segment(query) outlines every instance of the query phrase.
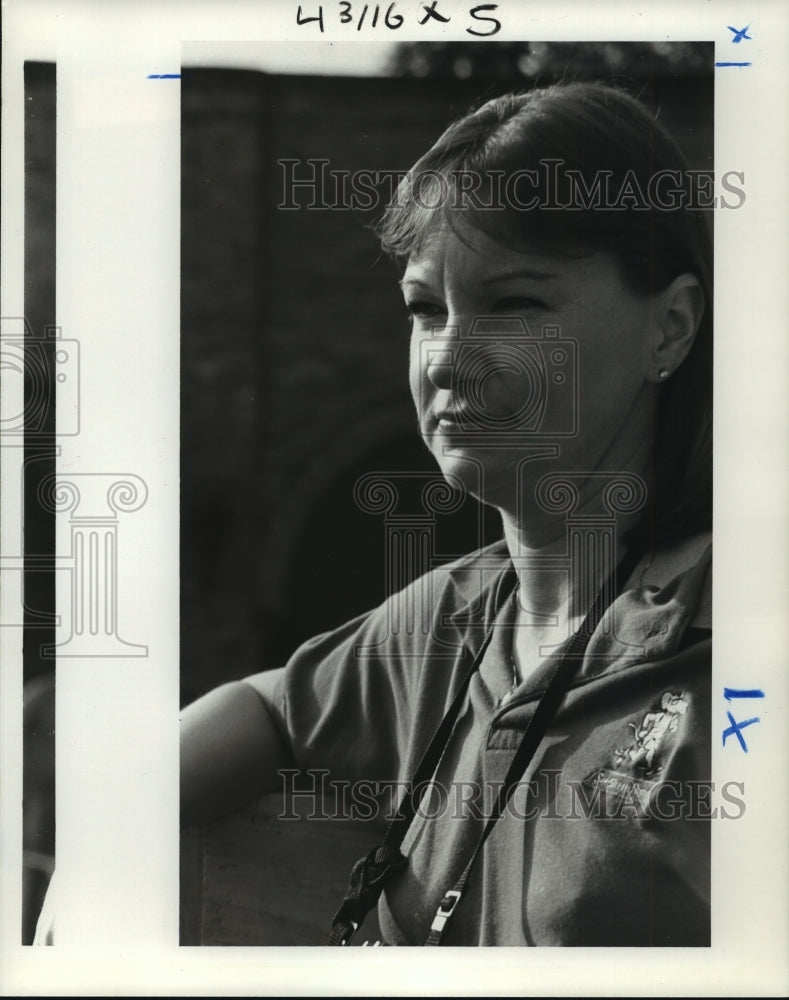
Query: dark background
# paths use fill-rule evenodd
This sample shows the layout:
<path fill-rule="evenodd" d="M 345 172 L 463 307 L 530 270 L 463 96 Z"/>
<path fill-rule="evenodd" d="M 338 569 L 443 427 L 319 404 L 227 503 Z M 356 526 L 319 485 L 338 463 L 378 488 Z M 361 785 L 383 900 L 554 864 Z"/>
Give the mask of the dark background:
<path fill-rule="evenodd" d="M 365 471 L 434 470 L 433 461 L 419 440 L 407 385 L 408 329 L 393 266 L 380 256 L 367 214 L 342 210 L 283 211 L 282 158 L 330 160 L 330 170 L 406 170 L 450 122 L 482 99 L 558 79 L 599 78 L 625 86 L 655 109 L 683 148 L 692 168 L 713 169 L 713 45 L 706 43 L 525 43 L 407 44 L 397 48 L 387 76 L 368 79 L 274 75 L 242 70 L 184 68 L 182 80 L 182 621 L 182 698 L 185 703 L 221 682 L 283 663 L 297 643 L 377 604 L 386 594 L 383 519 L 362 511 L 354 502 L 353 485 Z M 449 558 L 498 537 L 498 520 L 468 500 L 437 525 L 436 557 Z M 428 568 L 414 563 L 411 576 Z"/>

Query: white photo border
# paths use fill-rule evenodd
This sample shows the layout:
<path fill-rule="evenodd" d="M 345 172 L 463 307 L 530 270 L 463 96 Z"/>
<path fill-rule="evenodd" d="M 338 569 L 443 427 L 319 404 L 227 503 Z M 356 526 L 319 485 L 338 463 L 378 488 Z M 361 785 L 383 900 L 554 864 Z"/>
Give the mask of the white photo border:
<path fill-rule="evenodd" d="M 17 630 L 0 628 L 3 751 L 2 792 L 2 991 L 7 994 L 209 995 L 472 994 L 782 995 L 789 984 L 785 943 L 789 937 L 787 832 L 787 570 L 789 341 L 785 334 L 789 274 L 787 9 L 776 0 L 739 4 L 676 0 L 658 5 L 557 1 L 539 8 L 508 0 L 497 5 L 503 28 L 494 40 L 712 40 L 719 60 L 731 59 L 731 26 L 751 25 L 747 67 L 720 67 L 716 75 L 715 170 L 744 172 L 747 204 L 715 216 L 715 523 L 713 711 L 713 778 L 746 782 L 747 814 L 738 822 L 712 824 L 713 909 L 711 949 L 452 949 L 450 953 L 410 951 L 406 962 L 388 950 L 178 948 L 178 657 L 179 283 L 180 100 L 178 79 L 147 80 L 149 75 L 180 72 L 183 42 L 212 46 L 249 38 L 305 45 L 294 3 L 266 0 L 207 3 L 8 0 L 3 9 L 2 307 L 4 315 L 23 315 L 22 224 L 22 67 L 25 60 L 56 61 L 58 85 L 57 164 L 57 325 L 81 342 L 84 430 L 62 444 L 61 469 L 138 475 L 147 484 L 148 503 L 124 524 L 124 545 L 136 553 L 134 569 L 120 576 L 124 629 L 149 647 L 146 658 L 69 660 L 57 665 L 57 864 L 63 910 L 54 949 L 19 946 L 21 843 L 21 638 Z M 726 721 L 723 687 L 760 687 L 767 693 L 759 735 L 747 757 L 719 738 Z M 19 455 L 9 448 L 2 456 L 2 543 L 7 546 L 19 521 Z M 465 19 L 418 29 L 413 16 L 397 40 L 468 40 Z M 3 577 L 2 612 L 7 614 L 21 596 Z M 348 41 L 348 33 L 327 20 L 323 41 Z M 15 389 L 4 377 L 4 407 L 13 406 Z M 443 0 L 447 7 L 466 12 L 474 3 Z"/>

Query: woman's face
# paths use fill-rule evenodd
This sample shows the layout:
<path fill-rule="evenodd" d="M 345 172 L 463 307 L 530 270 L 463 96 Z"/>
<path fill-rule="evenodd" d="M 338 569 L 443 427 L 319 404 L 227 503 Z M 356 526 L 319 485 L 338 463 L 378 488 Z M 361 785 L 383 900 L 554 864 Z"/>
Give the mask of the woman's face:
<path fill-rule="evenodd" d="M 487 502 L 506 508 L 526 485 L 547 472 L 646 471 L 649 456 L 650 408 L 650 330 L 652 298 L 632 292 L 622 280 L 615 257 L 603 253 L 574 257 L 515 250 L 468 226 L 461 229 L 462 239 L 446 225 L 431 236 L 418 256 L 410 258 L 401 284 L 412 321 L 410 381 L 422 435 L 445 475 L 457 477 L 466 489 Z"/>

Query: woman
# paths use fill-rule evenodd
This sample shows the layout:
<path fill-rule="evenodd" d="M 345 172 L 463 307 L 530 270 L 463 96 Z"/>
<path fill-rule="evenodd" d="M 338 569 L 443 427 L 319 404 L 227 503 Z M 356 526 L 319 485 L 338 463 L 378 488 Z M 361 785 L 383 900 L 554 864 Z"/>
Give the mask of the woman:
<path fill-rule="evenodd" d="M 373 611 L 303 645 L 285 667 L 220 687 L 186 709 L 182 721 L 182 814 L 185 822 L 217 814 L 278 786 L 278 770 L 328 768 L 334 777 L 383 789 L 398 781 L 408 789 L 382 847 L 358 865 L 333 927 L 331 943 L 346 943 L 376 900 L 385 944 L 696 945 L 709 944 L 709 832 L 685 793 L 709 775 L 709 585 L 711 502 L 711 247 L 705 220 L 693 210 L 686 166 L 675 144 L 635 99 L 603 85 L 570 84 L 495 99 L 452 125 L 404 179 L 379 228 L 383 246 L 403 268 L 402 289 L 412 325 L 410 379 L 421 434 L 447 480 L 501 511 L 504 540 L 427 575 Z M 395 627 L 415 605 L 431 625 L 422 631 Z"/>

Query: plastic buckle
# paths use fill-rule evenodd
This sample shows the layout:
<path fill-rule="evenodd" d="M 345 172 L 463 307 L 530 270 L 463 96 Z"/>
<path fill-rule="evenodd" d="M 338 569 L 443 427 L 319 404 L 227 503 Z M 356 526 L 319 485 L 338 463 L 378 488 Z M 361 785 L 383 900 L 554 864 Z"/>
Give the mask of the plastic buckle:
<path fill-rule="evenodd" d="M 359 926 L 359 923 L 350 919 L 349 922 L 351 926 L 351 930 L 344 936 L 340 943 L 342 947 L 343 946 L 349 945 L 349 944 L 357 930 Z"/>
<path fill-rule="evenodd" d="M 441 933 L 457 905 L 461 897 L 460 891 L 452 889 L 446 892 L 439 904 L 430 930 Z"/>

